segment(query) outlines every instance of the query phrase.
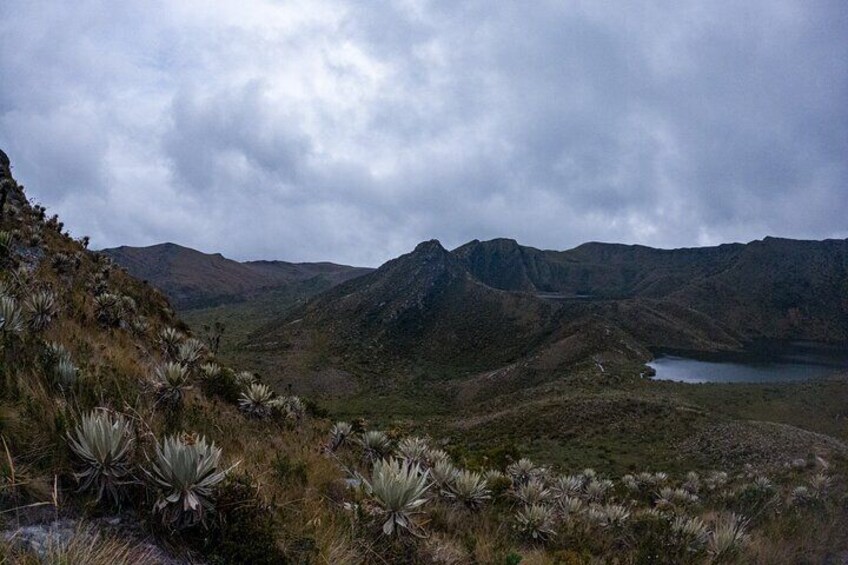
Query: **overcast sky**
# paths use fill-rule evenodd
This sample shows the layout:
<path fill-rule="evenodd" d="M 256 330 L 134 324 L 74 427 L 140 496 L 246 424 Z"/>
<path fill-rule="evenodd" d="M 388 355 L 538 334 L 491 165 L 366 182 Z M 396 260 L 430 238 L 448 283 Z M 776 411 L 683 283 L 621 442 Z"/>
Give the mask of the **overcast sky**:
<path fill-rule="evenodd" d="M 848 237 L 848 4 L 845 0 L 583 1 L 265 1 L 213 2 L 197 0 L 91 1 L 0 0 L 0 145 L 12 158 L 15 175 L 33 197 L 61 216 L 74 235 L 90 234 L 93 247 L 174 242 L 240 259 L 328 260 L 374 266 L 433 237 L 450 248 L 475 238 L 511 237 L 535 247 L 565 249 L 591 239 L 674 247 L 752 240 L 768 235 L 803 238 Z"/>

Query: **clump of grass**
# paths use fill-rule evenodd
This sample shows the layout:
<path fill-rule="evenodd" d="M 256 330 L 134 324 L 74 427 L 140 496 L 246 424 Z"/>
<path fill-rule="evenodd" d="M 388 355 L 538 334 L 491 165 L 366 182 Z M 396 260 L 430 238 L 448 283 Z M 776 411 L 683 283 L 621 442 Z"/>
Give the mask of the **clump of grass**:
<path fill-rule="evenodd" d="M 214 535 L 208 536 L 210 544 L 204 547 L 201 555 L 211 563 L 245 563 L 267 565 L 292 562 L 290 558 L 278 547 L 277 538 L 279 534 L 279 528 L 269 507 L 262 500 L 260 487 L 250 475 L 245 472 L 227 474 L 227 478 L 217 487 L 216 496 L 217 517 Z"/>
<path fill-rule="evenodd" d="M 134 445 L 134 439 L 130 423 L 121 415 L 116 415 L 104 410 L 97 410 L 83 416 L 81 421 L 74 430 L 74 434 L 67 437 L 72 450 L 82 463 L 84 469 L 75 475 L 81 483 L 81 490 L 96 490 L 98 503 L 107 493 L 116 504 L 120 501 L 121 487 L 131 481 L 132 450 Z"/>
<path fill-rule="evenodd" d="M 131 565 L 156 562 L 157 557 L 150 547 L 125 539 L 104 535 L 91 526 L 81 525 L 76 530 L 71 538 L 66 541 L 60 541 L 57 536 L 50 536 L 40 561 L 46 563 L 75 565 Z"/>
<path fill-rule="evenodd" d="M 743 518 L 733 513 L 722 514 L 717 519 L 709 536 L 708 545 L 708 553 L 715 562 L 728 561 L 738 556 L 749 542 L 750 538 L 746 531 L 748 522 Z"/>

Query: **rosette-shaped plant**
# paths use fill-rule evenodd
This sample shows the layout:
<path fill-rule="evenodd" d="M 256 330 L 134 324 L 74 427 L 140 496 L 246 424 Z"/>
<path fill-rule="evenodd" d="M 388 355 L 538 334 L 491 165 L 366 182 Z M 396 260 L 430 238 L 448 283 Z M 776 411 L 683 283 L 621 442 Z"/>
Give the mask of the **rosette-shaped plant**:
<path fill-rule="evenodd" d="M 215 509 L 214 498 L 214 489 L 225 478 L 228 471 L 220 468 L 222 451 L 212 443 L 207 443 L 204 437 L 188 440 L 175 436 L 167 437 L 156 448 L 155 458 L 151 465 L 148 474 L 159 493 L 155 506 L 165 525 L 177 529 L 189 527 L 198 523 L 205 523 L 206 516 Z"/>
<path fill-rule="evenodd" d="M 241 395 L 239 401 L 239 408 L 247 415 L 253 418 L 264 419 L 270 417 L 272 410 L 272 402 L 274 393 L 267 385 L 259 383 L 255 383 L 248 386 Z"/>
<path fill-rule="evenodd" d="M 38 291 L 29 296 L 25 302 L 25 306 L 29 314 L 29 325 L 32 330 L 36 332 L 41 332 L 50 325 L 57 314 L 57 306 L 55 296 L 53 293 L 45 291 Z"/>
<path fill-rule="evenodd" d="M 155 384 L 157 389 L 158 401 L 171 408 L 175 408 L 180 406 L 186 389 L 190 388 L 189 375 L 186 367 L 178 363 L 168 362 L 157 367 L 154 374 Z"/>
<path fill-rule="evenodd" d="M 398 534 L 405 530 L 419 536 L 420 528 L 414 521 L 414 516 L 420 513 L 420 509 L 428 500 L 425 495 L 429 487 L 427 471 L 422 472 L 419 466 L 404 461 L 379 459 L 375 461 L 370 481 L 363 480 L 366 491 L 378 506 L 386 519 L 382 527 L 383 533 L 387 535 Z"/>
<path fill-rule="evenodd" d="M 183 334 L 174 328 L 170 327 L 166 327 L 159 332 L 158 339 L 161 349 L 165 356 L 171 359 L 176 359 L 179 346 L 184 337 Z"/>
<path fill-rule="evenodd" d="M 330 431 L 330 436 L 329 447 L 331 451 L 335 451 L 346 445 L 353 433 L 353 428 L 351 424 L 347 422 L 338 422 L 333 425 Z"/>
<path fill-rule="evenodd" d="M 24 328 L 24 321 L 20 307 L 15 299 L 9 296 L 0 296 L 0 333 L 7 338 L 21 333 Z"/>
<path fill-rule="evenodd" d="M 176 360 L 191 372 L 197 367 L 203 358 L 205 349 L 204 344 L 199 340 L 195 338 L 190 338 L 177 345 Z"/>
<path fill-rule="evenodd" d="M 491 493 L 487 487 L 486 479 L 479 473 L 466 470 L 462 470 L 457 472 L 452 481 L 448 484 L 444 494 L 447 498 L 455 500 L 471 510 L 476 510 L 483 506 L 487 500 L 491 499 Z"/>
<path fill-rule="evenodd" d="M 122 415 L 116 415 L 100 410 L 84 415 L 72 434 L 67 437 L 72 450 L 82 463 L 82 470 L 75 475 L 81 483 L 81 490 L 96 490 L 98 503 L 107 493 L 117 503 L 120 498 L 120 487 L 130 481 L 131 459 L 134 439 L 130 423 Z"/>
<path fill-rule="evenodd" d="M 377 460 L 389 454 L 391 443 L 388 437 L 384 432 L 375 430 L 364 431 L 358 440 L 363 449 L 363 452 L 366 458 L 372 460 Z"/>
<path fill-rule="evenodd" d="M 534 541 L 546 541 L 555 535 L 555 514 L 552 508 L 542 505 L 535 504 L 524 507 L 516 513 L 515 520 L 515 528 L 524 536 Z"/>
<path fill-rule="evenodd" d="M 429 444 L 425 439 L 418 437 L 408 437 L 403 439 L 398 443 L 396 451 L 400 457 L 414 464 L 422 465 L 426 464 L 427 454 L 429 448 Z"/>

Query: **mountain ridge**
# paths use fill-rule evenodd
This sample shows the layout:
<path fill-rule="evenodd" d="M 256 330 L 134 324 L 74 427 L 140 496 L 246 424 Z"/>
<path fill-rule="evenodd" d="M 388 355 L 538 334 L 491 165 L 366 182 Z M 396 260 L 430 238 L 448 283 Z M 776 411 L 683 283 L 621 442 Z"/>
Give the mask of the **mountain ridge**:
<path fill-rule="evenodd" d="M 306 263 L 266 260 L 239 262 L 225 257 L 219 253 L 205 253 L 170 242 L 143 247 L 122 246 L 100 250 L 139 279 L 146 280 L 167 294 L 177 309 L 184 310 L 246 300 L 258 293 L 320 277 L 325 286 L 331 286 L 370 271 L 370 269 L 336 264 L 328 262 Z"/>
<path fill-rule="evenodd" d="M 387 262 L 375 271 L 316 296 L 290 314 L 254 332 L 251 343 L 307 343 L 303 335 L 323 333 L 322 344 L 345 357 L 411 359 L 437 365 L 448 358 L 457 369 L 491 369 L 548 351 L 564 339 L 584 353 L 582 360 L 611 351 L 624 351 L 631 361 L 645 362 L 650 356 L 645 348 L 670 348 L 708 351 L 741 349 L 748 341 L 763 339 L 801 339 L 848 342 L 848 240 L 807 241 L 769 238 L 746 243 L 661 251 L 650 247 L 595 243 L 560 252 L 522 246 L 513 240 L 472 241 L 449 252 L 436 239 L 420 243 L 412 252 Z M 571 352 L 562 352 L 562 359 L 577 362 Z M 379 343 L 377 350 L 359 346 Z"/>

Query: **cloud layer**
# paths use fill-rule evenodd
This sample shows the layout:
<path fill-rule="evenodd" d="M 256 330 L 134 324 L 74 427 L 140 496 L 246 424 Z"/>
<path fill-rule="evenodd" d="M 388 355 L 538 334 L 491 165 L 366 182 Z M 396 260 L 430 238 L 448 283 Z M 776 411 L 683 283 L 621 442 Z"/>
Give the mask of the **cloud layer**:
<path fill-rule="evenodd" d="M 434 236 L 450 247 L 474 238 L 509 237 L 542 248 L 567 248 L 589 239 L 670 247 L 710 244 L 772 235 L 807 238 L 848 237 L 848 5 L 844 1 L 792 0 L 641 2 L 548 1 L 516 2 L 418 0 L 343 2 L 333 0 L 212 2 L 193 0 L 143 2 L 2 0 L 0 27 L 0 141 L 30 195 L 59 213 L 76 234 L 90 234 L 95 246 L 145 245 L 167 240 L 241 259 L 331 260 L 373 266 Z"/>

